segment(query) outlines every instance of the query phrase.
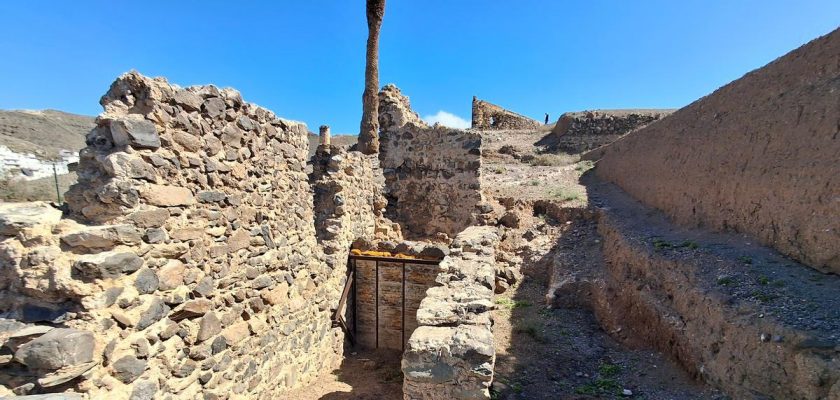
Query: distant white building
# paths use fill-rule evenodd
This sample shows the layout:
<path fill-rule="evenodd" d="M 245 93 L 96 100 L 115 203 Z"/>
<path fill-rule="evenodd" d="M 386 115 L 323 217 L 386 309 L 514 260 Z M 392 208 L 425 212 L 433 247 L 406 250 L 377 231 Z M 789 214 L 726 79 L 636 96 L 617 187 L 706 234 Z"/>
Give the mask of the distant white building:
<path fill-rule="evenodd" d="M 53 161 L 45 159 L 45 157 L 29 153 L 18 153 L 13 151 L 6 146 L 0 145 L 0 176 L 6 176 L 15 179 L 32 180 L 52 176 L 53 174 L 53 165 L 57 174 L 66 174 L 69 172 L 68 165 L 72 163 L 78 163 L 79 159 L 78 152 L 67 150 L 61 150 L 57 159 Z"/>

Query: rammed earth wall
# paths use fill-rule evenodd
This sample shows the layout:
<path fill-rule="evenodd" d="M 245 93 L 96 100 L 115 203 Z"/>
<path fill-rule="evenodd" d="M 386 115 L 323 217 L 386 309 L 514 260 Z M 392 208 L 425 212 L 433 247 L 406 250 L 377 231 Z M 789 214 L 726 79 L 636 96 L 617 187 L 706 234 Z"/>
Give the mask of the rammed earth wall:
<path fill-rule="evenodd" d="M 826 272 L 840 273 L 840 193 L 840 175 L 838 171 L 840 148 L 840 107 L 837 102 L 840 88 L 840 30 L 835 30 L 740 78 L 649 126 L 635 132 L 608 146 L 596 169 L 599 177 L 617 184 L 638 200 L 663 211 L 679 223 L 718 230 L 743 232 L 814 268 Z"/>

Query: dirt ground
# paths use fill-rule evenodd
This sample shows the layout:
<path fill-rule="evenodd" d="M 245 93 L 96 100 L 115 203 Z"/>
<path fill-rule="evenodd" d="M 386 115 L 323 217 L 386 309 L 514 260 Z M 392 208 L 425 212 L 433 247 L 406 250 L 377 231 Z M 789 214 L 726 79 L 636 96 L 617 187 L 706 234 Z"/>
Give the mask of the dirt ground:
<path fill-rule="evenodd" d="M 588 202 L 587 194 L 578 179 L 593 165 L 578 160 L 577 156 L 562 154 L 542 154 L 545 131 L 533 132 L 492 132 L 485 136 L 485 155 L 482 178 L 487 197 L 510 204 L 509 197 L 519 200 L 513 211 L 518 212 L 517 226 L 505 229 L 501 249 L 506 259 L 519 261 L 522 279 L 504 293 L 495 296 L 496 309 L 493 313 L 497 356 L 494 382 L 491 393 L 494 399 L 516 400 L 521 399 L 709 399 L 726 398 L 717 391 L 693 379 L 674 363 L 655 351 L 625 348 L 601 329 L 585 298 L 577 298 L 575 293 L 568 295 L 563 308 L 547 306 L 547 295 L 551 289 L 552 265 L 556 262 L 577 264 L 576 270 L 600 269 L 600 241 L 594 221 L 580 218 Z M 548 201 L 562 208 L 577 209 L 561 221 L 545 215 L 536 215 L 532 208 L 535 200 Z"/>
<path fill-rule="evenodd" d="M 546 131 L 499 131 L 483 133 L 483 151 L 482 182 L 488 196 L 498 198 L 509 197 L 525 200 L 544 199 L 561 201 L 570 207 L 581 207 L 586 205 L 586 192 L 584 187 L 577 182 L 580 175 L 593 166 L 589 161 L 581 161 L 577 155 L 543 153 Z"/>
<path fill-rule="evenodd" d="M 390 351 L 372 351 L 358 352 L 350 350 L 345 353 L 345 357 L 340 368 L 329 375 L 320 376 L 315 382 L 302 388 L 287 393 L 279 399 L 290 400 L 391 400 L 402 399 L 402 376 L 400 368 L 401 353 Z"/>
<path fill-rule="evenodd" d="M 585 307 L 553 308 L 546 305 L 546 293 L 549 287 L 549 264 L 556 257 L 594 261 L 586 256 L 587 247 L 599 240 L 592 222 L 574 221 L 570 224 L 562 223 L 563 228 L 557 239 L 562 243 L 552 251 L 541 255 L 529 248 L 522 265 L 523 281 L 495 298 L 494 325 L 493 329 L 497 354 L 492 398 L 509 400 L 528 399 L 608 399 L 612 398 L 643 399 L 725 399 L 719 392 L 695 381 L 674 363 L 658 352 L 641 349 L 628 349 L 614 340 L 602 330 L 592 312 Z"/>

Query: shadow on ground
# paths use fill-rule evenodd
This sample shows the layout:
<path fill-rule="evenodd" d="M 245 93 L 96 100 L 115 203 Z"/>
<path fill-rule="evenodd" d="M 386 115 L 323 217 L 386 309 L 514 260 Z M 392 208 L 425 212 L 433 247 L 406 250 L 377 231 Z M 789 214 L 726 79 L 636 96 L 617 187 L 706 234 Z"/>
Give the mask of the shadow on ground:
<path fill-rule="evenodd" d="M 505 400 L 534 399 L 703 399 L 715 397 L 709 388 L 691 379 L 687 374 L 661 354 L 647 349 L 628 349 L 617 342 L 601 329 L 591 307 L 591 284 L 597 284 L 597 271 L 603 268 L 600 253 L 601 239 L 597 232 L 597 223 L 594 219 L 576 217 L 563 222 L 546 218 L 546 223 L 561 227 L 562 232 L 551 250 L 540 257 L 529 257 L 533 261 L 522 266 L 524 277 L 522 283 L 496 298 L 494 335 L 497 343 L 497 357 L 492 398 Z M 546 295 L 550 286 L 556 286 L 559 278 L 573 283 L 547 305 Z M 562 275 L 565 268 L 573 270 L 573 274 Z"/>

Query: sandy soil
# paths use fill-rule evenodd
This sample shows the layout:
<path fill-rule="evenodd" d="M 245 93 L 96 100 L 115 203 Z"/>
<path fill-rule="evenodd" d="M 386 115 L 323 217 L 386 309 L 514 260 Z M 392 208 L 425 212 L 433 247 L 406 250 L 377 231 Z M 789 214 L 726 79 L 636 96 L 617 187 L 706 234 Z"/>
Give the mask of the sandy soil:
<path fill-rule="evenodd" d="M 377 352 L 372 351 L 360 352 L 349 350 L 340 368 L 329 375 L 320 376 L 315 382 L 302 388 L 287 393 L 279 399 L 286 400 L 393 400 L 402 399 L 402 376 L 400 368 L 400 360 L 401 354 L 389 351 Z"/>

